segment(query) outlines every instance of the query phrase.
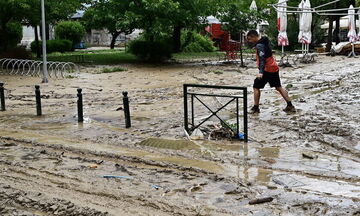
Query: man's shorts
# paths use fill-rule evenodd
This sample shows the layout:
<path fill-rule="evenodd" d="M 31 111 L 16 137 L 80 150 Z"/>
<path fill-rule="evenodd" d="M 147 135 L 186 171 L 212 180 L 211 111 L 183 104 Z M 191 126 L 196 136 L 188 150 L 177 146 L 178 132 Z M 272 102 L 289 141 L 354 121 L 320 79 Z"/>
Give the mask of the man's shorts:
<path fill-rule="evenodd" d="M 261 79 L 257 78 L 254 81 L 253 89 L 254 88 L 259 89 L 263 89 L 268 82 L 270 85 L 270 87 L 281 87 L 281 83 L 280 79 L 279 72 L 274 72 L 272 73 L 268 72 L 264 72 L 263 76 Z"/>

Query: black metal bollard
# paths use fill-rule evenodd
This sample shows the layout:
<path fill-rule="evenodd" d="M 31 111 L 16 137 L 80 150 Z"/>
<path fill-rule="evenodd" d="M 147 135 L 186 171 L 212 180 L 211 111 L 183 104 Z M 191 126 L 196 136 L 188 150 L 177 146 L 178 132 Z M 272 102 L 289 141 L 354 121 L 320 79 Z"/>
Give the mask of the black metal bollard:
<path fill-rule="evenodd" d="M 5 105 L 5 100 L 4 87 L 4 83 L 0 83 L 0 93 L 1 107 L 1 111 L 5 111 L 6 110 Z"/>
<path fill-rule="evenodd" d="M 124 112 L 125 118 L 126 128 L 130 128 L 131 126 L 131 121 L 130 112 L 129 103 L 128 92 L 124 92 L 122 93 L 123 95 L 123 100 Z"/>
<path fill-rule="evenodd" d="M 83 101 L 82 90 L 83 89 L 79 88 L 77 90 L 78 94 L 77 92 L 78 101 L 77 99 L 78 111 L 78 122 L 82 122 L 84 121 L 83 116 Z"/>
<path fill-rule="evenodd" d="M 37 116 L 41 116 L 42 115 L 41 100 L 40 87 L 39 85 L 35 85 L 35 90 L 36 104 Z"/>

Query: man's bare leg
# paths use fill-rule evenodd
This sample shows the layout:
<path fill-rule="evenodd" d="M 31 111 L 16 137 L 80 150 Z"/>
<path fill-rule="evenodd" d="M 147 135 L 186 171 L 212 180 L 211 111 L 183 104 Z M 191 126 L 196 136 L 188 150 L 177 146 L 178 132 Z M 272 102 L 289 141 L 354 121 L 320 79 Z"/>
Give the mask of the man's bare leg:
<path fill-rule="evenodd" d="M 291 98 L 289 96 L 287 91 L 282 87 L 276 87 L 276 90 L 279 92 L 286 102 L 291 102 Z"/>
<path fill-rule="evenodd" d="M 291 98 L 289 96 L 287 91 L 282 87 L 276 87 L 276 89 L 281 95 L 287 103 L 287 107 L 283 110 L 286 112 L 296 112 L 296 110 L 294 106 L 292 105 Z"/>
<path fill-rule="evenodd" d="M 260 89 L 254 88 L 253 87 L 254 93 L 254 105 L 250 111 L 251 114 L 255 114 L 260 112 L 259 105 L 261 93 Z"/>
<path fill-rule="evenodd" d="M 255 106 L 259 106 L 260 99 L 261 93 L 260 89 L 254 88 L 253 87 L 254 93 L 254 104 Z"/>

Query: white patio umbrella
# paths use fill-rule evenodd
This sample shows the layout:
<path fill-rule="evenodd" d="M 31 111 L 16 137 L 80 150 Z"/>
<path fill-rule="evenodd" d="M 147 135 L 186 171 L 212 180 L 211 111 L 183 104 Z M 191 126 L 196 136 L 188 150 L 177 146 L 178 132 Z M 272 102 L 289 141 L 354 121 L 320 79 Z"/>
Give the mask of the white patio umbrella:
<path fill-rule="evenodd" d="M 356 33 L 355 18 L 355 9 L 354 11 L 353 6 L 352 4 L 349 8 L 348 12 L 349 20 L 349 26 L 348 33 L 347 37 L 349 38 L 349 42 L 353 43 L 352 44 L 352 51 L 349 55 L 349 57 L 356 56 L 355 52 L 354 51 L 354 44 L 353 44 L 358 38 Z"/>
<path fill-rule="evenodd" d="M 357 21 L 358 25 L 358 40 L 360 40 L 360 10 L 358 10 L 358 14 L 359 20 Z"/>
<path fill-rule="evenodd" d="M 360 40 L 360 10 L 358 10 L 358 18 L 359 16 L 358 25 L 358 29 L 359 27 L 358 32 L 358 40 Z"/>
<path fill-rule="evenodd" d="M 303 21 L 302 17 L 303 13 L 299 13 L 299 29 L 298 40 L 301 44 L 301 39 L 304 31 L 304 27 L 303 29 L 304 25 L 302 24 L 303 22 Z M 304 7 L 304 0 L 302 0 L 299 5 L 298 8 L 299 11 L 303 11 Z"/>
<path fill-rule="evenodd" d="M 253 0 L 250 6 L 250 10 L 255 10 L 256 12 L 257 8 L 257 5 L 255 0 Z"/>
<path fill-rule="evenodd" d="M 287 33 L 287 20 L 286 7 L 287 5 L 286 0 L 279 0 L 278 5 L 277 20 L 278 32 L 279 30 L 278 39 L 278 45 L 281 46 L 282 46 L 282 54 L 284 54 L 284 46 L 288 46 L 289 44 Z"/>
<path fill-rule="evenodd" d="M 257 1 L 253 0 L 251 4 L 249 9 L 253 11 L 257 11 L 257 7 L 256 2 Z M 260 32 L 259 25 L 257 23 L 256 29 L 259 34 Z"/>
<path fill-rule="evenodd" d="M 309 47 L 311 43 L 312 35 L 311 31 L 312 17 L 312 13 L 302 13 L 300 14 L 300 18 L 299 29 L 300 29 L 298 38 L 300 43 L 304 44 L 303 45 L 303 50 L 305 50 L 305 53 L 309 52 Z M 307 12 L 307 11 L 311 11 L 311 7 L 310 0 L 306 0 L 305 2 L 302 0 L 302 1 L 299 6 L 299 9 L 301 5 L 302 6 L 301 10 Z"/>

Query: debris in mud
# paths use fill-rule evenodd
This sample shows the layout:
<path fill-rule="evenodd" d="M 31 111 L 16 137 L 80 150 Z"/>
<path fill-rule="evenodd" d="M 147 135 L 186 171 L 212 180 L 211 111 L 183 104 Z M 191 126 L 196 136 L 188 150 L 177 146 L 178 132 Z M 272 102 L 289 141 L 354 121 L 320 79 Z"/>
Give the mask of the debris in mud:
<path fill-rule="evenodd" d="M 158 190 L 162 187 L 161 186 L 155 185 L 151 185 L 151 187 L 157 190 Z"/>
<path fill-rule="evenodd" d="M 204 139 L 204 135 L 200 129 L 195 129 L 191 135 L 190 136 L 191 139 L 196 140 L 200 140 Z"/>
<path fill-rule="evenodd" d="M 126 173 L 131 176 L 135 175 L 134 174 L 134 173 L 130 171 L 126 168 L 123 166 L 119 164 L 115 164 L 116 170 L 117 171 L 125 172 Z"/>
<path fill-rule="evenodd" d="M 209 135 L 210 139 L 213 140 L 227 139 L 230 140 L 234 137 L 235 137 L 235 135 L 233 131 L 227 127 L 221 127 L 221 128 L 210 131 L 212 132 Z"/>
<path fill-rule="evenodd" d="M 194 186 L 190 188 L 190 191 L 194 193 L 195 192 L 203 191 L 201 190 L 204 189 L 200 186 Z"/>
<path fill-rule="evenodd" d="M 307 159 L 311 159 L 312 160 L 317 158 L 316 154 L 315 156 L 308 153 L 302 153 L 302 157 Z"/>
<path fill-rule="evenodd" d="M 110 179 L 127 179 L 131 180 L 134 178 L 131 176 L 120 176 L 108 175 L 104 175 L 103 178 Z"/>
<path fill-rule="evenodd" d="M 223 194 L 227 195 L 233 195 L 246 194 L 246 191 L 242 188 L 237 187 L 236 189 L 227 191 Z"/>
<path fill-rule="evenodd" d="M 277 161 L 271 158 L 264 158 L 263 160 L 269 163 L 270 164 L 275 164 L 276 162 Z"/>
<path fill-rule="evenodd" d="M 114 111 L 119 111 L 123 110 L 123 107 L 119 107 Z"/>
<path fill-rule="evenodd" d="M 272 202 L 274 198 L 270 197 L 265 197 L 267 198 L 262 198 L 249 201 L 249 205 L 251 205 L 260 204 L 268 202 Z"/>
<path fill-rule="evenodd" d="M 277 184 L 284 186 L 284 188 L 288 188 L 304 186 L 305 184 L 297 180 L 291 176 L 286 174 L 280 174 L 278 175 L 273 175 L 272 177 L 272 181 Z"/>
<path fill-rule="evenodd" d="M 89 165 L 89 168 L 94 169 L 98 168 L 97 167 L 97 165 L 96 164 L 93 164 Z"/>

